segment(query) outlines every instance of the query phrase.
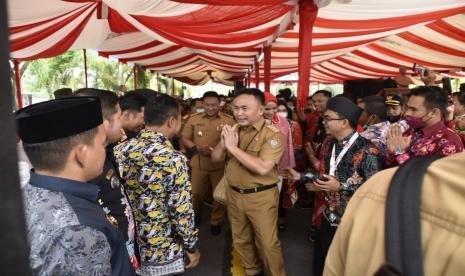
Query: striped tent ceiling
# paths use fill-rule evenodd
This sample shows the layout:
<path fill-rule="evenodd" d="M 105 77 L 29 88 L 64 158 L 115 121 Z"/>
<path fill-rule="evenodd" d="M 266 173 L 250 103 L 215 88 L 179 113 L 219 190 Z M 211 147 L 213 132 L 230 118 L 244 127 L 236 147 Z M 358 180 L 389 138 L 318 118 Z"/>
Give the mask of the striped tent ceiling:
<path fill-rule="evenodd" d="M 12 59 L 29 60 L 56 56 L 71 49 L 96 49 L 102 56 L 116 59 L 124 63 L 136 63 L 151 71 L 159 72 L 190 84 L 199 85 L 211 80 L 230 85 L 235 80 L 243 79 L 246 74 L 253 71 L 254 59 L 259 57 L 263 46 L 271 46 L 271 77 L 275 78 L 298 71 L 298 1 L 268 0 L 256 1 L 234 0 L 150 0 L 136 1 L 114 0 L 44 0 L 31 2 L 26 0 L 8 0 Z M 410 67 L 415 62 L 443 72 L 449 76 L 458 77 L 463 75 L 462 69 L 465 65 L 465 2 L 461 0 L 393 0 L 389 1 L 373 0 L 332 1 L 320 0 L 314 2 L 320 6 L 313 29 L 311 81 L 334 83 L 349 79 L 376 78 L 396 75 L 399 65 Z M 263 60 L 260 73 L 263 78 Z"/>

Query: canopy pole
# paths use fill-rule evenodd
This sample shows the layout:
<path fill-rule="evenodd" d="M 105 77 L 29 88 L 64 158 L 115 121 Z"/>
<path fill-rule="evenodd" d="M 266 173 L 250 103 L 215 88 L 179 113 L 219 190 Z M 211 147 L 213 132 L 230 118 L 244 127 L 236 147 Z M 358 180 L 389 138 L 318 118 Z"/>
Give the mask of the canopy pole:
<path fill-rule="evenodd" d="M 159 72 L 157 72 L 157 86 L 158 92 L 162 93 L 161 92 L 161 77 Z"/>
<path fill-rule="evenodd" d="M 171 93 L 173 93 L 170 95 L 175 96 L 175 80 L 172 76 L 171 81 L 172 79 L 172 89 Z"/>
<path fill-rule="evenodd" d="M 260 79 L 259 70 L 260 72 L 259 63 L 257 57 L 254 57 L 255 71 L 255 88 L 259 89 L 259 85 Z"/>
<path fill-rule="evenodd" d="M 271 92 L 270 89 L 270 81 L 271 61 L 271 46 L 267 46 L 265 47 L 264 48 L 264 90 L 267 92 Z"/>
<path fill-rule="evenodd" d="M 87 58 L 86 49 L 83 49 L 84 65 L 85 82 L 85 87 L 88 88 L 88 75 Z"/>
<path fill-rule="evenodd" d="M 299 37 L 298 72 L 299 80 L 298 78 L 297 98 L 298 110 L 302 110 L 306 105 L 306 99 L 309 95 L 309 91 L 311 67 L 312 49 L 313 27 L 318 12 L 318 8 L 313 2 L 313 0 L 299 0 Z"/>
<path fill-rule="evenodd" d="M 137 89 L 137 71 L 136 64 L 134 64 L 133 67 L 133 78 L 134 90 Z"/>
<path fill-rule="evenodd" d="M 21 109 L 23 106 L 22 94 L 21 81 L 21 76 L 20 72 L 19 61 L 15 59 L 13 59 L 13 60 L 15 75 L 16 92 L 17 98 L 18 109 Z"/>

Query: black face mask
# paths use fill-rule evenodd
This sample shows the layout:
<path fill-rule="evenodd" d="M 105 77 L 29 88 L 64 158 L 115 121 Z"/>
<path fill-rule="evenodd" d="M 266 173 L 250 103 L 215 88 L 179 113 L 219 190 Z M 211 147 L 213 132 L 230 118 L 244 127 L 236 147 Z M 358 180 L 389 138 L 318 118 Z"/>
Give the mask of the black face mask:
<path fill-rule="evenodd" d="M 395 123 L 399 121 L 401 117 L 402 116 L 398 115 L 396 116 L 387 116 L 387 121 L 389 121 L 391 123 Z"/>

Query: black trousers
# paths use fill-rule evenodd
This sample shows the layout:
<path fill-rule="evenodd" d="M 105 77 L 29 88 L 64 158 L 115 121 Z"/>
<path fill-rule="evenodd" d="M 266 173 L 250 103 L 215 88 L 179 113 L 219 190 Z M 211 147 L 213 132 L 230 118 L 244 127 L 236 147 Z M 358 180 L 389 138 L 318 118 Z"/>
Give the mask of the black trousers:
<path fill-rule="evenodd" d="M 313 267 L 315 276 L 321 276 L 323 273 L 325 262 L 326 257 L 330 246 L 336 231 L 337 227 L 331 226 L 329 222 L 324 218 L 322 223 L 317 231 L 316 239 L 314 245 L 314 258 Z"/>

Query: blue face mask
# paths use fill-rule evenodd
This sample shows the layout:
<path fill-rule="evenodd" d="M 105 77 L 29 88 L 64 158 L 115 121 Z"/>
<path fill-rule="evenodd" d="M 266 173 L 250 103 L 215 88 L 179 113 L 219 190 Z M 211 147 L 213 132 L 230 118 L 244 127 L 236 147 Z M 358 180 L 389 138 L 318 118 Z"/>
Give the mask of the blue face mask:
<path fill-rule="evenodd" d="M 204 108 L 197 108 L 197 112 L 200 113 L 205 111 Z"/>

